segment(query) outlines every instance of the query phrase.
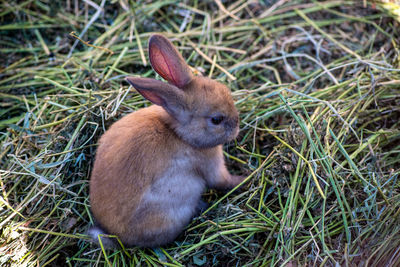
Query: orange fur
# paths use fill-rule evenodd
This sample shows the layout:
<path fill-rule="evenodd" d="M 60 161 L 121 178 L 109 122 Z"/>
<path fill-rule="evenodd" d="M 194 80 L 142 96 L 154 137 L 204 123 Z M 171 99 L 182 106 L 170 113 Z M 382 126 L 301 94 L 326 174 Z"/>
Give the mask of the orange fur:
<path fill-rule="evenodd" d="M 122 236 L 128 229 L 126 224 L 129 220 L 130 212 L 136 210 L 142 194 L 150 186 L 153 181 L 166 167 L 167 162 L 164 158 L 170 158 L 171 154 L 176 153 L 178 147 L 177 143 L 179 140 L 174 133 L 169 130 L 165 122 L 169 117 L 163 109 L 157 106 L 151 106 L 128 115 L 118 121 L 101 137 L 91 178 L 90 191 L 91 208 L 94 215 L 107 232 Z M 159 140 L 164 140 L 165 146 L 159 147 Z M 137 177 L 146 177 L 146 179 L 134 179 Z M 162 157 L 154 157 L 155 154 L 162 155 Z M 147 121 L 152 121 L 152 125 L 148 125 Z M 128 203 L 124 196 L 129 198 Z"/>
<path fill-rule="evenodd" d="M 221 144 L 236 137 L 238 130 L 238 113 L 235 107 L 228 88 L 224 85 L 208 78 L 192 76 L 189 68 L 177 51 L 167 39 L 159 35 L 154 35 L 150 40 L 150 55 L 156 51 L 152 61 L 153 68 L 164 75 L 171 83 L 166 83 L 147 78 L 127 78 L 128 82 L 134 86 L 144 97 L 156 104 L 127 115 L 112 125 L 108 131 L 100 138 L 90 182 L 90 195 L 91 209 L 96 221 L 105 232 L 116 235 L 128 246 L 157 246 L 173 241 L 195 214 L 201 195 L 205 186 L 223 189 L 233 188 L 242 181 L 241 177 L 231 176 L 225 166 Z M 92 235 L 99 233 L 96 228 Z M 171 66 L 174 68 L 164 69 Z"/>

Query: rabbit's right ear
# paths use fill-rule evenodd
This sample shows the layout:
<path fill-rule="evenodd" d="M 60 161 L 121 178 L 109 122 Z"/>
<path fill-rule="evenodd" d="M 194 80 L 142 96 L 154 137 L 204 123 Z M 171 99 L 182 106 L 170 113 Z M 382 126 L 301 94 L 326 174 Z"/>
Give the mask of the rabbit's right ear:
<path fill-rule="evenodd" d="M 158 34 L 155 34 L 150 37 L 149 42 L 149 56 L 150 62 L 154 70 L 161 76 L 170 83 L 173 84 L 179 88 L 183 87 L 191 81 L 193 77 L 193 75 L 189 67 L 185 61 L 182 56 L 168 39 L 163 36 Z"/>
<path fill-rule="evenodd" d="M 173 116 L 176 118 L 180 117 L 180 113 L 185 109 L 185 92 L 173 85 L 157 80 L 149 78 L 127 77 L 126 80 L 129 83 L 144 97 L 148 100 L 157 105 L 161 106 Z"/>

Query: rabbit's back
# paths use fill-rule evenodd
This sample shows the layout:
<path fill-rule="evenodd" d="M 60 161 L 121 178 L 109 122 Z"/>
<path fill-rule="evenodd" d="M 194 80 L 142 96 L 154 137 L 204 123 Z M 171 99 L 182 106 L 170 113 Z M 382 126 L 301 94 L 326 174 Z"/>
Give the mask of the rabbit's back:
<path fill-rule="evenodd" d="M 156 177 L 162 174 L 167 166 L 169 155 L 177 150 L 176 144 L 177 138 L 168 128 L 163 119 L 168 115 L 163 109 L 156 106 L 151 107 L 139 110 L 128 115 L 113 124 L 103 135 L 100 140 L 90 182 L 90 193 L 91 209 L 95 217 L 103 227 L 109 230 L 106 224 L 111 222 L 122 227 L 129 221 L 128 217 L 136 207 L 147 189 Z M 124 232 L 122 228 L 116 232 Z"/>
<path fill-rule="evenodd" d="M 151 244 L 153 238 L 154 244 L 161 243 L 167 239 L 173 239 L 189 221 L 194 213 L 205 183 L 201 176 L 194 167 L 198 162 L 194 156 L 196 152 L 189 146 L 184 144 L 171 129 L 171 117 L 161 108 L 157 106 L 151 106 L 128 115 L 115 123 L 111 127 L 101 138 L 98 147 L 90 185 L 91 209 L 96 220 L 107 232 L 118 235 L 124 243 L 140 245 L 141 240 L 146 240 L 146 245 Z"/>

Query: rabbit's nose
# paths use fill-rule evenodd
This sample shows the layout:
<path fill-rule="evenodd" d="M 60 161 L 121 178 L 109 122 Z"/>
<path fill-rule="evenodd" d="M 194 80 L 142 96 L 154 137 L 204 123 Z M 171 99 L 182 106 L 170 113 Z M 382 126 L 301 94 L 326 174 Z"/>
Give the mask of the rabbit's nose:
<path fill-rule="evenodd" d="M 237 127 L 239 122 L 239 118 L 240 117 L 236 116 L 232 118 L 232 125 L 233 127 Z"/>
<path fill-rule="evenodd" d="M 234 120 L 235 124 L 238 124 L 239 122 L 239 116 L 235 116 Z"/>
<path fill-rule="evenodd" d="M 237 127 L 238 127 L 239 118 L 240 117 L 236 116 L 232 118 L 227 122 L 229 123 L 227 123 L 229 127 L 233 129 Z"/>

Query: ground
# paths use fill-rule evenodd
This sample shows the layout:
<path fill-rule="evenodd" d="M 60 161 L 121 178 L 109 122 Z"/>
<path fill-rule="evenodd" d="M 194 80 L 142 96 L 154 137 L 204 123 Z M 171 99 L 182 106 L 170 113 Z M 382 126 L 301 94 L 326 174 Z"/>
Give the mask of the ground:
<path fill-rule="evenodd" d="M 400 266 L 400 183 L 400 39 L 399 6 L 385 1 L 184 1 L 56 1 L 5 1 L 0 4 L 0 246 L 0 265 L 5 266 L 86 266 L 90 265 L 143 266 L 391 266 Z M 228 193 L 209 190 L 203 195 L 211 208 L 193 221 L 172 245 L 152 249 L 101 250 L 89 242 L 85 232 L 92 223 L 88 198 L 88 182 L 99 137 L 114 121 L 149 104 L 123 80 L 128 75 L 159 78 L 151 68 L 147 56 L 147 40 L 153 32 L 163 33 L 174 43 L 197 75 L 209 76 L 230 86 L 240 115 L 240 134 L 236 140 L 224 146 L 228 168 L 232 173 L 248 175 L 241 191 Z"/>

